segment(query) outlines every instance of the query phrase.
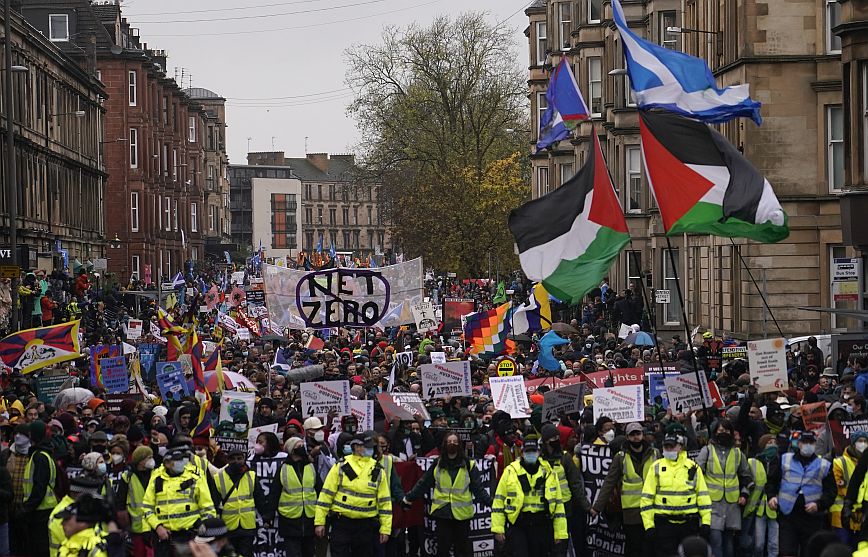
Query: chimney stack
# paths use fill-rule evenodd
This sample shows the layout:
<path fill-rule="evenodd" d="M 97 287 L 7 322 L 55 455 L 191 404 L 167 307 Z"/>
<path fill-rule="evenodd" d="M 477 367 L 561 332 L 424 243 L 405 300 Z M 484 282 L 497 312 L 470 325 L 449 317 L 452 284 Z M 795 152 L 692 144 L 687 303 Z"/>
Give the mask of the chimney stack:
<path fill-rule="evenodd" d="M 329 158 L 328 153 L 308 153 L 306 156 L 308 161 L 314 166 L 322 172 L 327 173 L 329 165 Z"/>

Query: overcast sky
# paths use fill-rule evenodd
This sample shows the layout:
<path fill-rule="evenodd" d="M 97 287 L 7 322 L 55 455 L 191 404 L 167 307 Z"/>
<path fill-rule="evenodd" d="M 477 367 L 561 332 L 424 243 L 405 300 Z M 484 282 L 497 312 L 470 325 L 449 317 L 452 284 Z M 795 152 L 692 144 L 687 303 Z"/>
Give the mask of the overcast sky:
<path fill-rule="evenodd" d="M 439 14 L 455 15 L 467 10 L 486 11 L 491 22 L 505 21 L 514 31 L 522 68 L 527 66 L 528 49 L 523 31 L 528 22 L 523 10 L 531 0 L 124 0 L 123 13 L 150 48 L 168 50 L 168 73 L 185 71 L 184 86 L 208 88 L 227 98 L 228 146 L 231 163 L 245 164 L 248 142 L 252 151 L 281 150 L 289 156 L 304 156 L 306 136 L 309 152 L 349 153 L 358 137 L 354 121 L 345 114 L 351 95 L 344 81 L 345 67 L 342 52 L 351 45 L 377 43 L 384 25 L 426 24 Z"/>

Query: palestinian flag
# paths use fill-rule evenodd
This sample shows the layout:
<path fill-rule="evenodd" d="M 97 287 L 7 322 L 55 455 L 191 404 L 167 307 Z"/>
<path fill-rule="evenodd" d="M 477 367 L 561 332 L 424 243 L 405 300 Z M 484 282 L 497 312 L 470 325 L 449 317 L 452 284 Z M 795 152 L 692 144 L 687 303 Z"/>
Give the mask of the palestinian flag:
<path fill-rule="evenodd" d="M 516 241 L 523 272 L 532 280 L 542 282 L 548 292 L 561 301 L 576 304 L 605 277 L 611 264 L 629 240 L 626 222 L 607 169 L 596 133 L 592 128 L 593 154 L 579 172 L 559 188 L 512 211 L 509 218 L 509 227 Z"/>
<path fill-rule="evenodd" d="M 788 236 L 787 218 L 770 184 L 727 139 L 704 123 L 667 112 L 657 111 L 653 112 L 641 111 L 640 116 L 642 148 L 646 171 L 656 199 L 667 235 L 697 233 L 728 237 L 745 237 L 761 242 L 778 242 Z"/>

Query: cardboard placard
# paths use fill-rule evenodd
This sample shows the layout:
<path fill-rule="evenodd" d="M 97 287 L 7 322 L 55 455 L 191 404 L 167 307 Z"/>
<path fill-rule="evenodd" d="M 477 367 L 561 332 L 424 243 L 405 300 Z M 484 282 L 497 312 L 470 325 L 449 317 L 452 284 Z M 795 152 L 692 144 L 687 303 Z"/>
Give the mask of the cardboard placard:
<path fill-rule="evenodd" d="M 528 401 L 523 376 L 511 376 L 509 377 L 490 377 L 489 382 L 492 394 L 492 400 L 496 409 L 505 411 L 509 414 L 511 418 L 526 418 L 530 416 L 528 412 L 530 405 Z"/>
<path fill-rule="evenodd" d="M 617 423 L 626 424 L 634 421 L 639 422 L 644 421 L 644 388 L 641 384 L 628 386 L 594 389 L 594 396 L 593 410 L 595 421 L 604 416 L 608 417 Z"/>
<path fill-rule="evenodd" d="M 100 363 L 102 374 L 102 379 L 107 392 L 115 394 L 129 393 L 130 379 L 125 360 L 122 356 L 107 358 L 101 358 Z"/>
<path fill-rule="evenodd" d="M 544 422 L 549 421 L 563 414 L 567 415 L 580 412 L 584 409 L 584 398 L 586 391 L 586 383 L 579 383 L 572 385 L 566 386 L 559 389 L 548 391 L 544 393 L 544 401 L 542 419 Z"/>
<path fill-rule="evenodd" d="M 157 362 L 157 383 L 163 400 L 172 400 L 179 401 L 190 394 L 188 385 L 184 375 L 183 368 L 180 362 L 173 361 L 171 362 Z"/>
<path fill-rule="evenodd" d="M 374 429 L 374 400 L 351 400 L 350 403 L 352 415 L 356 417 L 358 421 L 360 431 L 369 431 Z"/>
<path fill-rule="evenodd" d="M 415 420 L 414 416 L 418 414 L 424 419 L 430 420 L 430 415 L 418 394 L 414 393 L 378 393 L 377 399 L 387 419 L 391 420 L 396 417 L 400 420 Z"/>
<path fill-rule="evenodd" d="M 816 402 L 818 403 L 801 404 L 801 416 L 806 429 L 812 431 L 817 435 L 825 429 L 827 422 L 827 410 L 824 402 Z"/>
<path fill-rule="evenodd" d="M 414 358 L 412 350 L 395 354 L 395 362 L 404 369 L 410 368 L 413 364 Z"/>
<path fill-rule="evenodd" d="M 700 386 L 697 381 L 696 373 L 692 372 L 682 374 L 669 376 L 664 377 L 664 381 L 668 394 L 670 406 L 674 412 L 679 414 L 701 409 L 703 406 L 703 397 Z M 700 372 L 699 375 L 704 378 L 704 373 Z M 710 403 L 705 406 L 711 406 Z"/>
<path fill-rule="evenodd" d="M 37 380 L 37 397 L 39 401 L 47 404 L 51 404 L 66 382 L 71 378 L 67 371 L 60 369 L 51 369 L 47 368 L 42 370 L 41 374 Z"/>
<path fill-rule="evenodd" d="M 249 341 L 251 338 L 250 330 L 245 327 L 239 327 L 236 332 L 236 335 L 239 340 Z"/>
<path fill-rule="evenodd" d="M 268 425 L 256 427 L 251 427 L 248 432 L 247 445 L 249 449 L 253 449 L 257 439 L 259 435 L 265 432 L 269 432 L 277 434 L 278 423 Z"/>
<path fill-rule="evenodd" d="M 127 324 L 126 331 L 126 336 L 128 340 L 135 340 L 141 338 L 144 328 L 144 321 L 135 319 L 130 319 Z"/>
<path fill-rule="evenodd" d="M 330 412 L 334 411 L 339 415 L 345 415 L 351 413 L 349 386 L 349 381 L 323 381 L 317 382 L 301 383 L 300 390 L 304 417 L 315 416 L 325 418 Z"/>
<path fill-rule="evenodd" d="M 447 361 L 446 352 L 430 352 L 431 362 L 434 364 L 445 364 Z"/>
<path fill-rule="evenodd" d="M 422 391 L 426 399 L 441 398 L 448 396 L 472 396 L 470 364 L 468 360 L 441 364 L 424 364 L 420 367 L 422 383 Z"/>
<path fill-rule="evenodd" d="M 143 399 L 143 395 L 140 393 L 124 393 L 120 394 L 107 394 L 104 399 L 106 403 L 107 412 L 116 415 L 120 413 L 123 401 L 128 400 L 132 400 L 137 402 Z"/>
<path fill-rule="evenodd" d="M 429 301 L 421 301 L 412 305 L 411 308 L 418 332 L 423 333 L 436 330 L 439 326 L 439 322 L 436 318 L 434 304 Z"/>
<path fill-rule="evenodd" d="M 748 341 L 748 355 L 749 369 L 752 383 L 759 393 L 782 391 L 788 388 L 788 381 L 786 359 L 786 341 L 782 338 L 752 341 Z"/>

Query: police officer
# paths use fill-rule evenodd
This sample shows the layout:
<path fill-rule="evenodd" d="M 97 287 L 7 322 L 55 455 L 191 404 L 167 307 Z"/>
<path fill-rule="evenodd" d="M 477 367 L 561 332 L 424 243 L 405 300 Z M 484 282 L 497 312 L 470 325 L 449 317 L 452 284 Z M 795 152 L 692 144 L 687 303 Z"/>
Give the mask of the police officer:
<path fill-rule="evenodd" d="M 532 555 L 547 555 L 568 538 L 567 527 L 559 481 L 548 465 L 539 459 L 540 453 L 538 440 L 531 437 L 524 441 L 521 458 L 508 465 L 501 476 L 492 505 L 491 530 L 500 545 L 507 541 L 513 557 L 528 557 Z"/>
<path fill-rule="evenodd" d="M 331 516 L 330 548 L 332 557 L 371 557 L 379 529 L 379 544 L 387 543 L 391 531 L 392 513 L 389 486 L 382 467 L 374 460 L 375 442 L 373 432 L 367 432 L 355 436 L 350 443 L 353 453 L 332 467 L 327 476 L 319 496 L 315 516 L 315 534 L 322 539 L 325 535 L 326 518 Z"/>
<path fill-rule="evenodd" d="M 315 551 L 314 522 L 318 494 L 321 490 L 321 482 L 308 456 L 304 440 L 298 437 L 290 437 L 283 446 L 287 456 L 280 469 L 270 492 L 267 504 L 266 516 L 273 516 L 276 510 L 278 530 L 285 542 L 286 554 L 291 557 L 313 557 Z"/>
<path fill-rule="evenodd" d="M 126 513 L 134 549 L 134 554 L 141 554 L 150 546 L 146 542 L 146 537 L 150 538 L 149 534 L 151 530 L 144 518 L 144 510 L 142 505 L 146 489 L 155 466 L 155 461 L 152 449 L 147 446 L 139 446 L 133 452 L 131 466 L 122 473 L 117 483 L 117 492 L 116 503 L 122 513 Z"/>
<path fill-rule="evenodd" d="M 646 532 L 646 539 L 654 544 L 655 554 L 659 557 L 667 557 L 676 553 L 681 540 L 692 535 L 700 534 L 707 539 L 709 535 L 711 520 L 711 502 L 703 474 L 699 466 L 687 456 L 683 449 L 687 439 L 684 436 L 670 433 L 663 439 L 663 457 L 655 461 L 645 478 L 640 504 L 642 521 Z"/>
<path fill-rule="evenodd" d="M 560 486 L 564 510 L 568 525 L 568 532 L 572 537 L 576 533 L 570 530 L 569 525 L 576 520 L 587 521 L 586 514 L 590 507 L 585 488 L 582 472 L 571 455 L 562 449 L 560 440 L 561 436 L 557 427 L 549 422 L 541 426 L 541 457 L 556 475 Z M 579 540 L 575 540 L 574 545 L 578 544 Z"/>
<path fill-rule="evenodd" d="M 105 524 L 111 519 L 111 510 L 109 506 L 103 499 L 95 495 L 85 494 L 80 496 L 78 500 L 59 513 L 65 538 L 60 547 L 58 553 L 59 557 L 120 557 L 125 555 L 125 548 L 121 537 L 118 533 L 108 534 Z"/>
<path fill-rule="evenodd" d="M 725 419 L 721 419 L 711 426 L 713 434 L 711 443 L 702 448 L 695 462 L 702 468 L 712 504 L 712 514 L 710 542 L 715 557 L 733 557 L 736 535 L 741 529 L 742 511 L 753 484 L 753 480 L 747 460 L 740 448 L 735 446 L 734 429 L 731 423 Z"/>
<path fill-rule="evenodd" d="M 779 553 L 781 557 L 796 557 L 813 534 L 825 526 L 826 512 L 835 500 L 837 492 L 834 477 L 831 473 L 831 462 L 816 456 L 816 438 L 813 432 L 806 431 L 801 433 L 798 439 L 798 453 L 784 453 L 779 464 L 773 461 L 770 467 L 766 489 L 769 507 L 778 511 L 779 531 Z"/>
<path fill-rule="evenodd" d="M 24 471 L 24 509 L 28 529 L 27 544 L 31 556 L 42 557 L 49 555 L 49 541 L 48 524 L 50 515 L 58 502 L 55 493 L 57 485 L 57 468 L 51 453 L 51 446 L 46 439 L 46 426 L 44 422 L 37 420 L 30 424 L 30 435 L 32 444 L 31 453 Z"/>
<path fill-rule="evenodd" d="M 640 423 L 632 422 L 625 428 L 626 442 L 624 448 L 613 457 L 607 476 L 590 511 L 594 517 L 605 510 L 616 490 L 620 487 L 620 499 L 623 516 L 623 528 L 626 539 L 626 557 L 638 557 L 650 554 L 649 546 L 645 544 L 645 534 L 640 513 L 640 503 L 644 482 L 655 461 L 660 458 L 659 452 L 649 443 L 645 442 L 644 431 Z"/>
<path fill-rule="evenodd" d="M 194 528 L 200 519 L 216 516 L 214 505 L 205 478 L 199 475 L 196 467 L 190 465 L 191 451 L 186 445 L 172 446 L 166 452 L 162 466 L 153 473 L 143 499 L 144 519 L 155 533 L 154 548 L 155 557 L 169 557 L 172 543 L 186 543 L 195 536 Z"/>
<path fill-rule="evenodd" d="M 226 467 L 215 476 L 212 489 L 212 498 L 216 503 L 217 509 L 229 532 L 229 538 L 234 548 L 242 555 L 253 555 L 253 545 L 256 529 L 256 508 L 262 501 L 261 489 L 254 489 L 257 484 L 255 472 L 248 469 L 246 462 L 246 451 L 234 450 L 229 453 L 229 461 Z"/>
<path fill-rule="evenodd" d="M 434 487 L 430 514 L 436 521 L 435 531 L 436 535 L 438 557 L 448 557 L 453 549 L 456 557 L 470 557 L 472 553 L 470 538 L 470 521 L 475 515 L 474 500 L 485 506 L 491 505 L 491 498 L 482 485 L 480 474 L 473 461 L 466 457 L 458 434 L 450 431 L 444 435 L 439 456 L 402 501 L 408 508 L 412 501 L 424 496 Z"/>
<path fill-rule="evenodd" d="M 48 524 L 50 544 L 50 557 L 57 557 L 60 547 L 66 538 L 63 528 L 63 521 L 60 515 L 65 510 L 84 494 L 93 495 L 97 495 L 102 485 L 102 483 L 91 478 L 82 476 L 78 477 L 70 478 L 69 493 L 62 498 L 58 504 L 52 511 Z"/>

